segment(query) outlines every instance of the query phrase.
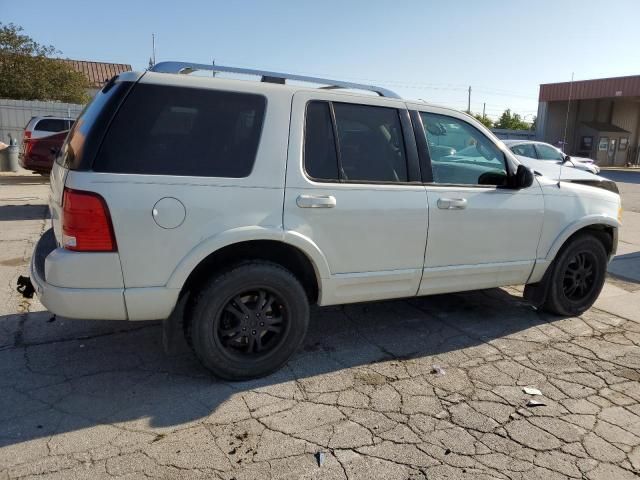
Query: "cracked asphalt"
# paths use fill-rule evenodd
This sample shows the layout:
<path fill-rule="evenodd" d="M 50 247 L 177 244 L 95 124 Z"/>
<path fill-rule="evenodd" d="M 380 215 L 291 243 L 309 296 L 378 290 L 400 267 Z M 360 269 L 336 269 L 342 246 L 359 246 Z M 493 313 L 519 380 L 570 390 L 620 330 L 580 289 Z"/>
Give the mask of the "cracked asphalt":
<path fill-rule="evenodd" d="M 536 312 L 522 301 L 520 287 L 393 301 L 314 309 L 308 338 L 300 352 L 278 373 L 259 381 L 228 383 L 214 379 L 202 368 L 184 344 L 170 357 L 163 353 L 159 322 L 75 321 L 53 317 L 36 299 L 24 300 L 13 290 L 18 274 L 24 274 L 34 243 L 46 226 L 47 181 L 35 176 L 1 176 L 0 184 L 0 480 L 19 478 L 72 479 L 202 478 L 237 479 L 546 479 L 627 480 L 640 476 L 640 283 L 611 276 L 597 305 L 579 318 L 562 318 Z M 631 258 L 640 248 L 640 213 L 627 211 L 621 239 L 621 255 Z M 640 193 L 640 172 L 623 178 L 623 195 Z M 543 395 L 527 395 L 524 386 L 539 388 Z M 531 399 L 544 405 L 527 406 Z"/>

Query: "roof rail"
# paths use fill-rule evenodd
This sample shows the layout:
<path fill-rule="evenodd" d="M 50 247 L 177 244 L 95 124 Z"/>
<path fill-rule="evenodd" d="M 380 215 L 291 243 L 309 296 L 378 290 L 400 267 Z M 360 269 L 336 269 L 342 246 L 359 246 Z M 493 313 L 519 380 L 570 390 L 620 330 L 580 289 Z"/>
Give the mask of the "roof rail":
<path fill-rule="evenodd" d="M 198 70 L 242 74 L 260 76 L 263 81 L 274 83 L 284 83 L 285 80 L 291 80 L 326 85 L 325 89 L 355 89 L 375 92 L 382 97 L 397 98 L 402 98 L 393 91 L 380 87 L 356 83 L 286 73 L 282 73 L 250 69 L 224 66 L 172 61 L 159 62 L 151 68 L 150 71 L 162 73 L 169 73 L 188 74 Z"/>

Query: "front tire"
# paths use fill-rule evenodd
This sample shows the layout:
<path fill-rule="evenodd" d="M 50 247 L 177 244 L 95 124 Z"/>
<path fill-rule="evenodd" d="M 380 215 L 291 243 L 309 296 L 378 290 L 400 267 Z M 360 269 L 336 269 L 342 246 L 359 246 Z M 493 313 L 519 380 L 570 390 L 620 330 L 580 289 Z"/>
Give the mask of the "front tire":
<path fill-rule="evenodd" d="M 563 316 L 575 316 L 580 315 L 590 308 L 599 296 L 605 281 L 608 256 L 602 241 L 596 235 L 584 233 L 575 237 L 563 248 L 554 261 L 551 267 L 552 269 L 543 281 L 541 287 L 547 292 L 545 300 L 542 306 L 543 310 Z"/>
<path fill-rule="evenodd" d="M 252 262 L 238 265 L 227 271 L 212 278 L 196 296 L 191 306 L 188 332 L 194 352 L 203 365 L 218 377 L 228 380 L 244 380 L 262 377 L 279 369 L 297 349 L 305 337 L 309 320 L 309 307 L 305 290 L 293 274 L 279 265 L 268 262 Z"/>

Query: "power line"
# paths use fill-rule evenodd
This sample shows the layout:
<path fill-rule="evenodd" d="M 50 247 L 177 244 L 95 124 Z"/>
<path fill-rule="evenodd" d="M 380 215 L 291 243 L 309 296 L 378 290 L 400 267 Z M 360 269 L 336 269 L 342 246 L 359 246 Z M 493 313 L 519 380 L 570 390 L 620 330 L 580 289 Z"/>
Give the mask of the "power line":
<path fill-rule="evenodd" d="M 364 82 L 378 84 L 382 86 L 394 86 L 400 88 L 442 91 L 451 91 L 468 92 L 469 86 L 461 84 L 430 82 L 409 82 L 393 79 L 376 79 L 360 77 L 344 76 L 340 76 L 341 79 L 360 82 Z M 493 95 L 534 100 L 539 98 L 520 92 L 515 92 L 506 90 L 483 87 L 474 87 L 475 91 Z M 330 74 L 314 72 L 296 71 L 285 69 L 291 73 L 326 78 L 331 78 L 336 76 Z M 262 66 L 261 69 L 278 71 L 283 69 Z"/>

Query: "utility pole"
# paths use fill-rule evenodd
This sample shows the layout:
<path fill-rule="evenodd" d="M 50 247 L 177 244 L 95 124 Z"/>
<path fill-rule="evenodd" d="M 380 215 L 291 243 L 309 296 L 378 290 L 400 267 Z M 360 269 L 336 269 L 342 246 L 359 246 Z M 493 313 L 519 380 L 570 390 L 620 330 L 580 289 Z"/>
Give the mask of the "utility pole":
<path fill-rule="evenodd" d="M 152 33 L 152 61 L 154 66 L 156 63 L 156 54 L 155 39 L 155 35 L 156 34 Z"/>
<path fill-rule="evenodd" d="M 486 111 L 486 102 L 484 102 L 483 105 L 483 111 L 482 116 L 483 120 L 486 120 L 485 109 Z"/>
<path fill-rule="evenodd" d="M 472 89 L 471 86 L 469 86 L 468 91 L 468 104 L 467 113 L 470 114 L 471 114 L 470 106 L 471 104 L 471 93 Z"/>
<path fill-rule="evenodd" d="M 215 67 L 215 59 L 213 59 L 212 62 L 212 66 Z M 212 77 L 215 77 L 215 74 L 216 72 L 212 70 Z"/>

